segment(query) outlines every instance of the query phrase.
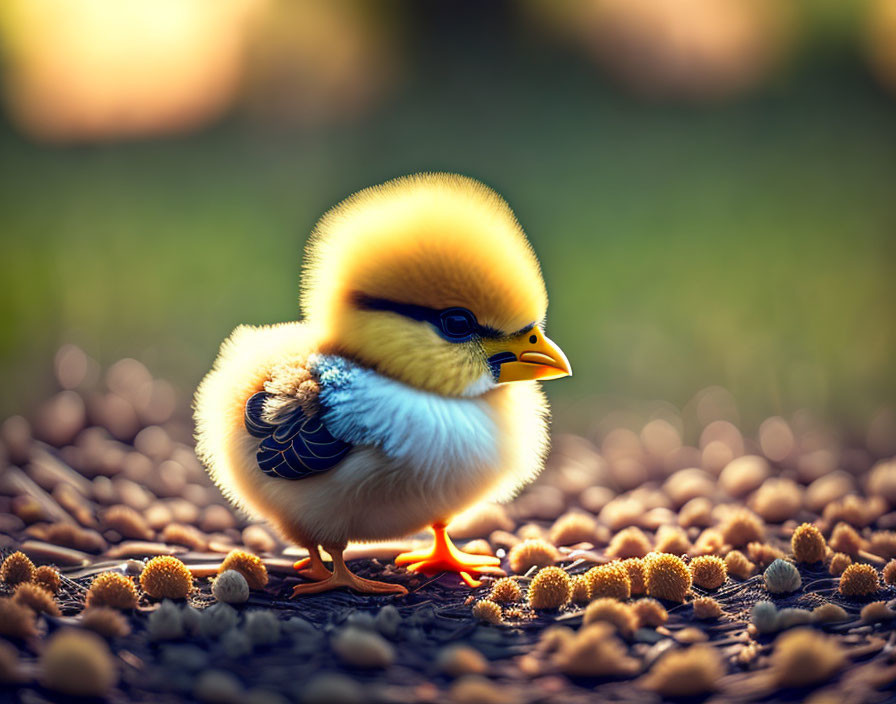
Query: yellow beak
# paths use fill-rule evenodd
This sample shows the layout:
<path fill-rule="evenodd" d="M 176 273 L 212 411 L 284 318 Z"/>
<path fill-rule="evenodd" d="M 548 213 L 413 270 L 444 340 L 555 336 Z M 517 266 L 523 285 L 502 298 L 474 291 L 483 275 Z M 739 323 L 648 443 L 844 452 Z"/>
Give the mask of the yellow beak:
<path fill-rule="evenodd" d="M 487 354 L 491 363 L 499 364 L 498 383 L 517 381 L 546 380 L 560 378 L 572 375 L 572 370 L 565 353 L 536 326 L 527 332 L 509 339 L 487 340 L 483 342 Z"/>

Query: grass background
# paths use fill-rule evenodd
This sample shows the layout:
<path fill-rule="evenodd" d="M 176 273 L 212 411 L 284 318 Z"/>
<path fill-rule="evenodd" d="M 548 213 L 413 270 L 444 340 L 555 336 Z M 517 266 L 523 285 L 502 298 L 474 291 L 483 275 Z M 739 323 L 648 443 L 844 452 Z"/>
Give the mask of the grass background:
<path fill-rule="evenodd" d="M 49 367 L 57 345 L 74 341 L 105 364 L 124 355 L 140 358 L 188 395 L 211 363 L 219 343 L 235 325 L 296 319 L 301 247 L 316 218 L 346 195 L 372 183 L 419 170 L 452 170 L 479 178 L 499 190 L 514 207 L 542 261 L 551 297 L 547 331 L 567 351 L 576 376 L 548 385 L 560 426 L 583 431 L 596 421 L 588 408 L 657 398 L 681 405 L 703 386 L 721 384 L 738 398 L 747 428 L 767 416 L 806 408 L 850 426 L 861 427 L 878 407 L 896 400 L 896 101 L 881 90 L 854 57 L 821 58 L 792 71 L 748 99 L 705 107 L 644 104 L 610 87 L 579 58 L 560 53 L 537 55 L 508 38 L 497 44 L 484 34 L 427 45 L 405 83 L 376 112 L 353 124 L 301 133 L 263 130 L 236 116 L 204 132 L 177 138 L 95 146 L 55 147 L 28 143 L 7 125 L 0 126 L 0 372 L 4 378 L 0 412 L 22 411 L 53 387 Z"/>

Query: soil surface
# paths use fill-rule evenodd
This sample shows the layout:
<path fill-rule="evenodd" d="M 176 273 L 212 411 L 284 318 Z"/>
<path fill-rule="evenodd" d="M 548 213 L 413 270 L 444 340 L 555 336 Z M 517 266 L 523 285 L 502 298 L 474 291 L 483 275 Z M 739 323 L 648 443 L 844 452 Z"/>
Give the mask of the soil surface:
<path fill-rule="evenodd" d="M 692 682 L 691 700 L 737 702 L 896 702 L 896 588 L 883 580 L 896 549 L 896 462 L 880 450 L 880 427 L 873 442 L 845 442 L 836 431 L 805 419 L 773 419 L 772 431 L 749 438 L 730 421 L 704 419 L 691 443 L 683 420 L 647 421 L 640 428 L 607 423 L 592 437 L 557 436 L 546 473 L 511 505 L 476 510 L 448 528 L 460 547 L 496 555 L 523 589 L 520 603 L 501 605 L 495 624 L 474 617 L 474 604 L 488 598 L 495 576 L 485 576 L 479 588 L 466 587 L 456 575 L 415 575 L 391 563 L 398 551 L 426 543 L 427 535 L 383 545 L 349 547 L 349 566 L 361 576 L 405 584 L 408 596 L 369 596 L 340 591 L 291 599 L 292 587 L 302 581 L 291 567 L 303 552 L 281 541 L 265 524 L 248 522 L 234 511 L 209 480 L 193 452 L 188 412 L 166 397 L 165 386 L 134 360 L 123 360 L 107 372 L 104 386 L 62 390 L 28 417 L 8 418 L 0 433 L 0 557 L 22 550 L 36 564 L 56 565 L 63 578 L 56 600 L 61 616 L 37 614 L 34 634 L 21 637 L 0 623 L 0 699 L 27 702 L 63 701 L 65 688 L 48 679 L 45 652 L 61 630 L 84 630 L 85 595 L 96 575 L 110 570 L 137 579 L 147 559 L 162 554 L 176 555 L 193 572 L 193 592 L 173 606 L 179 626 L 166 634 L 157 628 L 164 605 L 140 591 L 138 607 L 124 611 L 130 633 L 105 639 L 115 682 L 98 693 L 109 702 L 498 702 L 661 701 L 674 698 L 680 681 Z M 725 557 L 736 548 L 724 539 L 733 515 L 750 516 L 763 536 L 737 547 L 755 564 L 747 577 L 728 576 L 717 590 L 692 586 L 683 604 L 660 600 L 669 618 L 662 626 L 636 622 L 637 629 L 606 635 L 629 665 L 609 675 L 582 676 L 563 654 L 589 626 L 583 624 L 586 605 L 567 604 L 549 612 L 529 607 L 527 590 L 540 565 L 513 571 L 508 552 L 526 538 L 555 545 L 557 564 L 573 577 L 621 557 L 643 558 L 673 525 L 687 543 L 684 563 L 704 554 Z M 241 604 L 217 605 L 210 586 L 223 557 L 235 548 L 259 555 L 270 581 Z M 776 557 L 792 563 L 791 534 L 802 522 L 816 525 L 827 542 L 824 562 L 797 564 L 802 586 L 789 594 L 769 593 L 762 571 Z M 864 596 L 844 596 L 830 563 L 836 551 L 875 569 L 879 587 Z M 751 622 L 751 610 L 760 600 L 801 610 L 791 622 L 761 634 Z M 619 533 L 636 526 L 648 545 L 639 555 L 620 554 Z M 791 653 L 782 636 L 797 627 L 821 637 Z M 693 600 L 710 595 L 722 609 L 718 618 L 696 619 Z M 826 603 L 845 610 L 842 620 L 821 624 L 808 613 Z M 587 517 L 573 543 L 558 521 L 571 512 Z M 832 652 L 838 665 L 801 680 L 798 674 Z M 698 645 L 707 644 L 716 655 L 675 666 L 671 653 L 704 653 Z M 0 583 L 0 597 L 16 600 L 14 586 Z M 597 663 L 607 654 L 597 649 L 584 660 Z M 636 594 L 621 603 L 629 605 L 650 595 Z M 883 601 L 875 616 L 864 606 Z"/>

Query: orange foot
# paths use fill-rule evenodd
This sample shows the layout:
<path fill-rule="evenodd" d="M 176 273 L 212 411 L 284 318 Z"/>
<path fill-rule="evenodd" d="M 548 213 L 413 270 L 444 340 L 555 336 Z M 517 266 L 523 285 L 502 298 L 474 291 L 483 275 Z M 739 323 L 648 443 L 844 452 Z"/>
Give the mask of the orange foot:
<path fill-rule="evenodd" d="M 312 559 L 310 556 L 299 560 L 294 563 L 293 567 L 297 572 L 299 576 L 312 581 L 321 581 L 332 575 L 331 572 L 325 567 L 321 561 Z"/>
<path fill-rule="evenodd" d="M 421 572 L 428 575 L 432 575 L 442 572 L 456 572 L 469 587 L 479 587 L 481 582 L 473 577 L 485 572 L 504 574 L 499 568 L 500 560 L 495 557 L 465 553 L 456 548 L 447 535 L 444 523 L 431 525 L 435 535 L 434 544 L 430 549 L 403 553 L 396 557 L 395 565 L 407 565 L 407 569 L 412 572 Z"/>
<path fill-rule="evenodd" d="M 400 584 L 393 584 L 361 578 L 351 572 L 345 563 L 341 553 L 333 553 L 333 572 L 329 573 L 320 581 L 295 586 L 291 598 L 303 595 L 323 592 L 345 587 L 361 593 L 372 594 L 407 594 L 408 590 Z"/>

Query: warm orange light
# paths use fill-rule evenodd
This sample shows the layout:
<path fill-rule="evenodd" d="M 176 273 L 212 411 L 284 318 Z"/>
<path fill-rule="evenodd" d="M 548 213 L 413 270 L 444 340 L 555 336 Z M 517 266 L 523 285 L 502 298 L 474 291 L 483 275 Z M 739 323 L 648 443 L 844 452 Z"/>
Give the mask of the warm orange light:
<path fill-rule="evenodd" d="M 735 94 L 756 84 L 768 71 L 777 55 L 782 21 L 781 3 L 776 0 L 601 0 L 590 4 L 596 13 L 593 22 L 594 50 L 609 68 L 634 88 L 650 95 L 675 95 L 707 97 Z"/>
<path fill-rule="evenodd" d="M 220 115 L 231 104 L 242 72 L 243 50 L 249 18 L 265 0 L 6 0 L 0 7 L 0 28 L 5 46 L 5 99 L 14 120 L 33 137 L 50 140 L 89 140 L 180 131 L 200 125 Z"/>
<path fill-rule="evenodd" d="M 892 90 L 896 91 L 896 3 L 891 0 L 876 0 L 872 4 L 868 19 L 869 51 L 872 67 L 880 80 Z"/>
<path fill-rule="evenodd" d="M 737 94 L 757 84 L 775 66 L 793 26 L 789 4 L 774 0 L 584 0 L 578 3 L 557 3 L 550 0 L 529 0 L 529 9 L 548 19 L 548 27 L 566 24 L 566 33 L 580 41 L 602 66 L 629 88 L 646 96 L 708 98 Z"/>

